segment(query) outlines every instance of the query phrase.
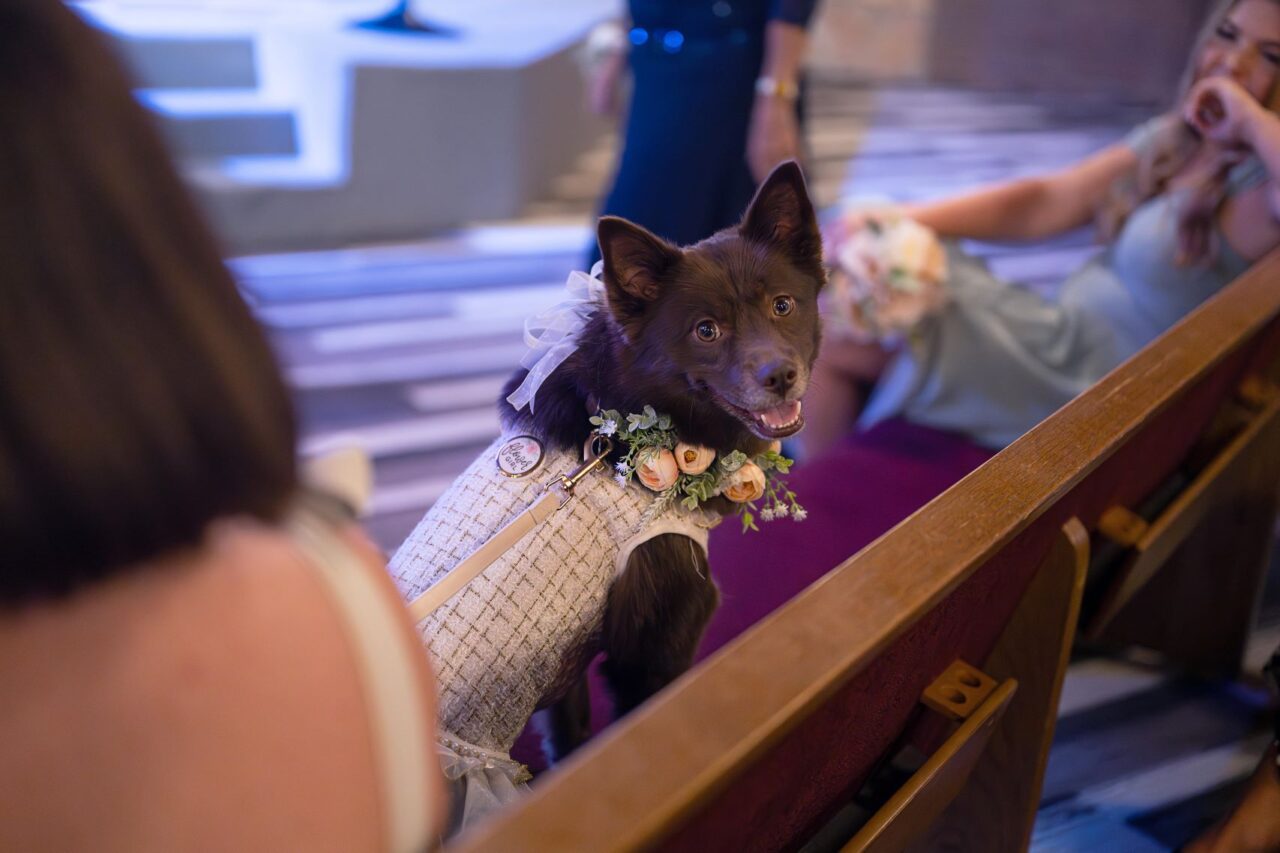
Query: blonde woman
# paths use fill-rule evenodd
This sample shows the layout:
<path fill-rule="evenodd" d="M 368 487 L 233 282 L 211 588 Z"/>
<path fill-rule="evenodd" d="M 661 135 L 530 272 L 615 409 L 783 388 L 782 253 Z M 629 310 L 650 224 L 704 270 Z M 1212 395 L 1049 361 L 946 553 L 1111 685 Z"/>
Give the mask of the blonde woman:
<path fill-rule="evenodd" d="M 995 279 L 983 265 L 948 247 L 950 303 L 897 350 L 831 338 L 823 350 L 806 407 L 805 454 L 819 453 L 846 433 L 856 417 L 863 427 L 891 417 L 964 434 L 985 447 L 1002 448 L 1103 376 L 1280 243 L 1280 120 L 1271 110 L 1280 64 L 1280 4 L 1271 0 L 1232 0 L 1216 6 L 1197 41 L 1175 110 L 1138 127 L 1125 140 L 1057 173 L 1003 184 L 954 198 L 904 207 L 901 212 L 936 230 L 943 239 L 1038 240 L 1096 222 L 1107 247 L 1062 284 L 1056 302 Z M 854 213 L 834 225 L 835 239 L 864 224 L 865 218 Z M 872 380 L 876 386 L 863 406 L 858 388 Z"/>

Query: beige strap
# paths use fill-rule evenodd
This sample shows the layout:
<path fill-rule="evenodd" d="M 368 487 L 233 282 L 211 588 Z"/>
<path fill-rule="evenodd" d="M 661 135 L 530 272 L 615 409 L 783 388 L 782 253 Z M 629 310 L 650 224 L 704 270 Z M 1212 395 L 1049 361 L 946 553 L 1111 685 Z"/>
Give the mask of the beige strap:
<path fill-rule="evenodd" d="M 303 509 L 292 514 L 287 525 L 295 542 L 316 570 L 338 611 L 351 644 L 366 700 L 374 758 L 381 775 L 382 803 L 385 814 L 386 850 L 396 853 L 424 850 L 432 832 L 438 831 L 438 817 L 429 813 L 428 777 L 433 770 L 427 766 L 429 720 L 411 656 L 422 652 L 408 644 L 399 632 L 388 601 L 374 583 L 368 569 L 328 523 Z"/>
<path fill-rule="evenodd" d="M 528 533 L 548 518 L 567 499 L 564 492 L 557 483 L 527 509 L 502 528 L 490 539 L 409 604 L 409 611 L 414 624 L 419 623 L 461 590 L 470 582 L 515 545 Z"/>
<path fill-rule="evenodd" d="M 627 569 L 631 555 L 638 546 L 661 535 L 670 533 L 683 536 L 690 540 L 690 547 L 700 547 L 704 554 L 708 551 L 709 526 L 699 524 L 690 516 L 663 517 L 643 529 L 624 542 L 619 549 L 615 559 L 615 577 L 620 577 Z"/>

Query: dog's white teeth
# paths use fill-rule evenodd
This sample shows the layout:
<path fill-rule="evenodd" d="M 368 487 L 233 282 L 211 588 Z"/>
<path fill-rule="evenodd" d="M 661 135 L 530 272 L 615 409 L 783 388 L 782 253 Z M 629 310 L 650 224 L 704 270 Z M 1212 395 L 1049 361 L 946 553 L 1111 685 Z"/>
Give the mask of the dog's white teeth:
<path fill-rule="evenodd" d="M 796 424 L 800 420 L 801 406 L 800 401 L 792 401 L 757 414 L 757 418 L 765 427 L 776 430 L 787 428 Z"/>

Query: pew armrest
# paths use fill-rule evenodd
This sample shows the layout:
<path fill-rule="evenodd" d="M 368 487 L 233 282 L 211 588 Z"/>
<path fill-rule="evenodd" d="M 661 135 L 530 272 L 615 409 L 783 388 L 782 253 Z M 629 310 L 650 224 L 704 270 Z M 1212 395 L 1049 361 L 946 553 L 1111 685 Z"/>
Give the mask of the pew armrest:
<path fill-rule="evenodd" d="M 998 684 L 953 733 L 853 838 L 843 848 L 844 853 L 885 853 L 904 850 L 928 829 L 964 786 L 1003 715 L 1017 687 L 1017 680 L 1009 678 Z"/>
<path fill-rule="evenodd" d="M 1116 578 L 1105 593 L 1085 632 L 1086 639 L 1096 640 L 1155 575 L 1205 518 L 1211 508 L 1232 490 L 1237 490 L 1256 464 L 1258 449 L 1274 446 L 1274 433 L 1280 422 L 1280 393 L 1268 388 L 1265 394 L 1254 385 L 1245 384 L 1241 397 L 1254 411 L 1249 421 L 1196 476 L 1194 480 L 1150 524 L 1130 523 L 1120 532 L 1113 523 L 1100 525 L 1103 534 L 1130 548 L 1130 553 Z M 1104 517 L 1104 521 L 1132 513 L 1114 506 Z"/>

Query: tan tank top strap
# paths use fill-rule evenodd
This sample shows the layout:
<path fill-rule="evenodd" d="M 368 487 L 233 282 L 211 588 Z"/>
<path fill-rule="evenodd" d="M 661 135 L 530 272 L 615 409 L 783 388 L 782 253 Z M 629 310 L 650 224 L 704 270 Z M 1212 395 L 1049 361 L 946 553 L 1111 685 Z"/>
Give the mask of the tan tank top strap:
<path fill-rule="evenodd" d="M 392 605 L 378 589 L 361 561 L 343 541 L 330 522 L 304 507 L 294 511 L 286 525 L 296 543 L 313 565 L 339 611 L 357 664 L 369 713 L 370 732 L 380 776 L 388 851 L 419 851 L 429 848 L 435 828 L 428 812 L 428 743 L 432 736 L 418 684 L 419 675 L 410 655 L 423 653 L 407 644 L 395 621 L 406 617 L 392 611 Z"/>

